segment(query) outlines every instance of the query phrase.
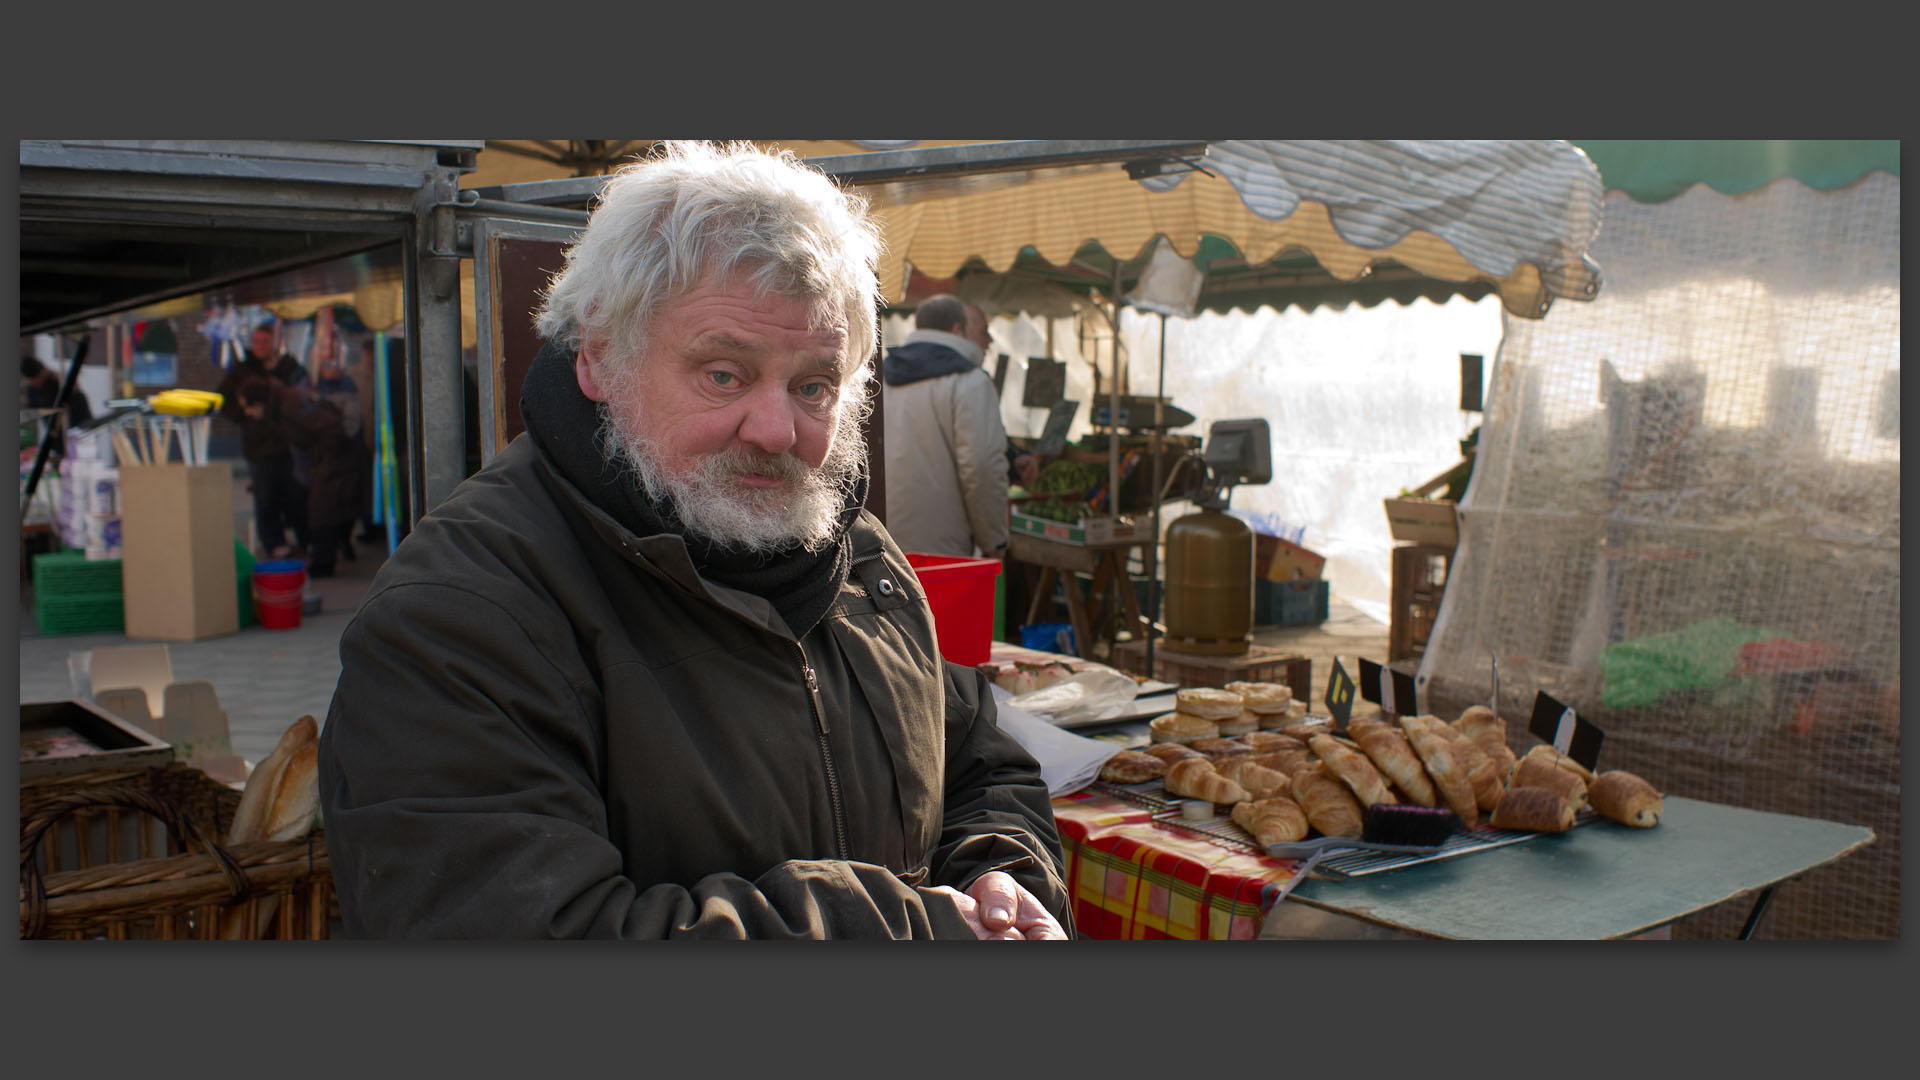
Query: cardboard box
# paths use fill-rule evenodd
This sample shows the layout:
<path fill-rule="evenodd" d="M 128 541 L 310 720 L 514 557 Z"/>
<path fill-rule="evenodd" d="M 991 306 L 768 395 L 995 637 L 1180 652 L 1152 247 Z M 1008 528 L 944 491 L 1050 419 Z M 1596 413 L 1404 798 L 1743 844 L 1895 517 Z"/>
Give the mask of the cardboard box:
<path fill-rule="evenodd" d="M 1150 530 L 1150 523 L 1126 517 L 1117 518 L 1108 516 L 1088 518 L 1072 524 L 1031 516 L 1015 511 L 1010 514 L 1010 527 L 1014 531 L 1060 542 L 1079 545 L 1101 545 L 1130 542 L 1146 538 Z"/>
<path fill-rule="evenodd" d="M 1391 535 L 1397 540 L 1442 546 L 1458 546 L 1457 506 L 1453 502 L 1423 498 L 1405 497 L 1384 500 Z"/>
<path fill-rule="evenodd" d="M 233 538 L 233 484 L 230 464 L 223 461 L 195 467 L 176 463 L 121 467 L 123 574 L 125 633 L 132 638 L 186 641 L 233 633 L 239 630 Z"/>
<path fill-rule="evenodd" d="M 1326 560 L 1323 556 L 1282 538 L 1256 533 L 1255 577 L 1271 581 L 1317 580 L 1321 578 Z"/>

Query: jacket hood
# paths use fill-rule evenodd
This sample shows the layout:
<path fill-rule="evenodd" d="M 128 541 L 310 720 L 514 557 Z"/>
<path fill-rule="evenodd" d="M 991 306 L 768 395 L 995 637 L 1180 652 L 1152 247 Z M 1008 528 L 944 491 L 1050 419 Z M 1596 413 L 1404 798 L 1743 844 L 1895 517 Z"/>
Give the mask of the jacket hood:
<path fill-rule="evenodd" d="M 943 341 L 910 338 L 908 342 L 889 351 L 882 363 L 882 377 L 885 385 L 897 386 L 941 376 L 961 373 L 978 368 L 979 362 Z M 946 339 L 954 336 L 935 331 L 916 331 L 915 335 L 936 333 Z M 971 348 L 978 349 L 962 339 L 955 339 Z"/>

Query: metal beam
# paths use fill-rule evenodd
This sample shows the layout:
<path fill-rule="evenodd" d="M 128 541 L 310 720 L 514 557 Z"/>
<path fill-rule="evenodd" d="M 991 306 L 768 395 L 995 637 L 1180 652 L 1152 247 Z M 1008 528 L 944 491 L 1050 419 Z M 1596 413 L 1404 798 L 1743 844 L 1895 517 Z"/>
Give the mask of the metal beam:
<path fill-rule="evenodd" d="M 987 173 L 1147 160 L 1172 160 L 1203 157 L 1207 151 L 1206 141 L 1048 140 L 1026 140 L 877 152 L 805 159 L 807 163 L 848 184 L 865 185 L 953 174 L 977 175 Z"/>

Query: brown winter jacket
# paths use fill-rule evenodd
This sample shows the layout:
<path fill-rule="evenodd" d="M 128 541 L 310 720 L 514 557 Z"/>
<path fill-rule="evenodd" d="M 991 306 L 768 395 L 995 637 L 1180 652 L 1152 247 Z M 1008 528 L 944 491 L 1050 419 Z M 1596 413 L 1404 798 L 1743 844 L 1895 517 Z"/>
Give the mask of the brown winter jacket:
<path fill-rule="evenodd" d="M 853 570 L 828 615 L 798 643 L 765 599 L 703 581 L 677 535 L 636 537 L 587 500 L 524 435 L 419 524 L 381 571 L 341 641 L 342 673 L 321 739 L 320 778 L 325 830 L 346 931 L 358 937 L 973 937 L 940 884 L 962 889 L 987 870 L 1007 870 L 1070 928 L 1059 843 L 1045 786 L 1030 755 L 998 727 L 986 678 L 939 659 L 926 599 L 902 554 L 865 512 L 851 528 Z"/>

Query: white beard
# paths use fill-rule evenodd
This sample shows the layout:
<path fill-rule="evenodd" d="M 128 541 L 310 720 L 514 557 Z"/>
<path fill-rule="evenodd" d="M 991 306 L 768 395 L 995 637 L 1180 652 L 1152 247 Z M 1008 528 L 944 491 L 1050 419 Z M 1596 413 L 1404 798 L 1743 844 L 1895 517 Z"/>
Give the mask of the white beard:
<path fill-rule="evenodd" d="M 812 553 L 824 549 L 839 533 L 839 515 L 860 477 L 867 453 L 857 408 L 843 408 L 827 458 L 817 470 L 790 454 L 767 455 L 739 445 L 703 458 L 689 476 L 667 472 L 657 447 L 634 430 L 625 418 L 635 411 L 602 405 L 599 445 L 608 460 L 631 468 L 650 498 L 669 505 L 688 532 L 715 545 L 765 554 L 798 546 Z M 734 482 L 742 475 L 776 476 L 784 482 L 777 488 L 745 488 Z"/>

